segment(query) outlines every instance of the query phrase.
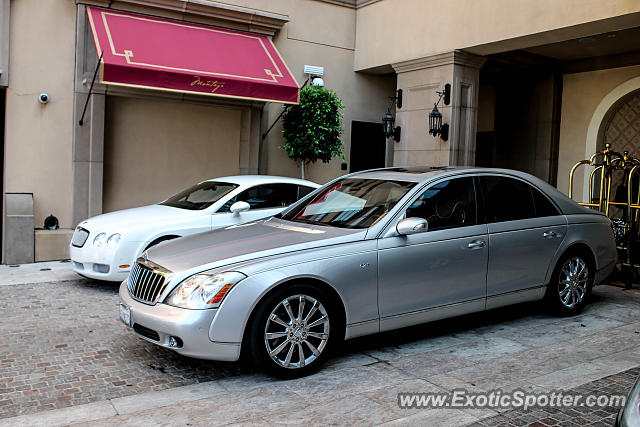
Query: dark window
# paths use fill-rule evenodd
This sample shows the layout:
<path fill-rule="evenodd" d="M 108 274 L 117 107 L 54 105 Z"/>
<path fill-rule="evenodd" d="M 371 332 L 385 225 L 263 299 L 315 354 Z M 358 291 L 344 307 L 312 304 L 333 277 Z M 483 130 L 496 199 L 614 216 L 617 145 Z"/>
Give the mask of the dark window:
<path fill-rule="evenodd" d="M 559 215 L 559 211 L 547 197 L 543 195 L 540 191 L 532 187 L 531 192 L 532 190 L 534 200 L 535 208 L 535 212 L 537 217 L 542 217 Z"/>
<path fill-rule="evenodd" d="M 485 202 L 485 210 L 487 223 L 516 220 L 535 217 L 535 211 L 531 188 L 528 184 L 518 180 L 510 178 L 497 176 L 484 176 L 480 178 L 482 185 Z"/>
<path fill-rule="evenodd" d="M 315 190 L 315 188 L 304 186 L 298 186 L 298 195 L 297 200 L 301 199 Z"/>
<path fill-rule="evenodd" d="M 289 205 L 298 200 L 298 193 L 308 187 L 300 187 L 294 184 L 269 184 L 265 185 L 261 185 L 250 188 L 242 192 L 225 203 L 218 212 L 228 212 L 231 206 L 238 201 L 243 201 L 249 203 L 251 209 L 258 209 L 284 207 Z"/>
<path fill-rule="evenodd" d="M 411 205 L 407 210 L 406 217 L 419 217 L 428 220 L 428 231 L 473 225 L 477 224 L 476 199 L 474 186 L 472 178 L 459 178 L 440 182 L 430 187 L 417 199 Z"/>
<path fill-rule="evenodd" d="M 229 183 L 206 181 L 191 187 L 171 197 L 159 204 L 183 209 L 194 210 L 201 210 L 207 208 L 238 187 L 238 185 Z"/>

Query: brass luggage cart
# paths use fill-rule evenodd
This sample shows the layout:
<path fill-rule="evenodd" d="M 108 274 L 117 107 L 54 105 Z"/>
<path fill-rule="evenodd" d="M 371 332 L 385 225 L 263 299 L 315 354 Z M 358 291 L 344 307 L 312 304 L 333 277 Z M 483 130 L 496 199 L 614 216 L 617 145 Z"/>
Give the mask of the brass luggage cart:
<path fill-rule="evenodd" d="M 605 144 L 604 150 L 595 153 L 587 160 L 581 160 L 572 167 L 569 178 L 569 197 L 573 199 L 574 177 L 576 170 L 581 167 L 593 166 L 589 174 L 588 181 L 588 200 L 579 204 L 605 213 L 612 221 L 618 252 L 618 261 L 626 287 L 630 289 L 636 272 L 640 267 L 640 187 L 638 183 L 640 179 L 640 159 L 629 156 L 628 152 L 620 153 L 612 150 L 610 144 Z M 616 185 L 616 194 L 612 197 L 612 188 Z"/>

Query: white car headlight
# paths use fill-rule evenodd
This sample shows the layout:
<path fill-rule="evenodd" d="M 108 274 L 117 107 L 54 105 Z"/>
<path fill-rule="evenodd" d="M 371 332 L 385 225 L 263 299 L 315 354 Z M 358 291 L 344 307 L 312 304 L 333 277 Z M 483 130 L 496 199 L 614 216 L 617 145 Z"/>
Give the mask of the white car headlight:
<path fill-rule="evenodd" d="M 100 247 L 104 246 L 106 238 L 106 233 L 102 232 L 95 236 L 95 237 L 93 240 L 93 246 L 96 247 Z"/>
<path fill-rule="evenodd" d="M 197 274 L 188 278 L 178 285 L 170 294 L 165 301 L 168 304 L 173 306 L 191 309 L 203 309 L 212 308 L 218 306 L 228 291 L 236 284 L 247 276 L 238 272 L 226 272 L 219 274 Z"/>
<path fill-rule="evenodd" d="M 112 248 L 117 246 L 120 242 L 121 238 L 121 236 L 119 233 L 115 233 L 110 236 L 109 237 L 107 240 L 107 247 L 108 247 Z"/>

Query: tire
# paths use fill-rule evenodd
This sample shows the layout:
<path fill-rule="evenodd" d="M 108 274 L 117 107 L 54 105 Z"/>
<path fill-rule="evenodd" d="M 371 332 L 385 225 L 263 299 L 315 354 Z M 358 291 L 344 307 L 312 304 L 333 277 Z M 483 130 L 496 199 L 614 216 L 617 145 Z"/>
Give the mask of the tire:
<path fill-rule="evenodd" d="M 286 287 L 269 295 L 260 303 L 248 325 L 247 334 L 247 355 L 258 369 L 278 378 L 287 379 L 302 377 L 318 371 L 326 361 L 331 350 L 339 339 L 342 330 L 335 302 L 315 287 L 303 283 Z M 302 313 L 298 312 L 302 305 Z"/>
<path fill-rule="evenodd" d="M 550 283 L 547 288 L 545 298 L 554 313 L 561 316 L 572 316 L 580 313 L 583 308 L 586 304 L 591 292 L 595 273 L 595 269 L 589 257 L 585 256 L 584 252 L 576 251 L 572 251 L 567 253 L 561 257 L 555 269 Z"/>

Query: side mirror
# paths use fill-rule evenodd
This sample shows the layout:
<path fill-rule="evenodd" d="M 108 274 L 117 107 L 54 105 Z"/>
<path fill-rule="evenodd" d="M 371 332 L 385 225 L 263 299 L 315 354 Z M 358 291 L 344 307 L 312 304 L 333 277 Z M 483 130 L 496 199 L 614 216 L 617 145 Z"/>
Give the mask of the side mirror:
<path fill-rule="evenodd" d="M 238 201 L 231 205 L 230 210 L 234 215 L 238 215 L 242 212 L 248 211 L 250 209 L 250 205 L 246 202 L 242 201 Z"/>
<path fill-rule="evenodd" d="M 411 217 L 402 220 L 397 223 L 396 228 L 397 233 L 401 235 L 408 235 L 420 233 L 428 231 L 428 224 L 426 220 L 422 218 Z"/>

